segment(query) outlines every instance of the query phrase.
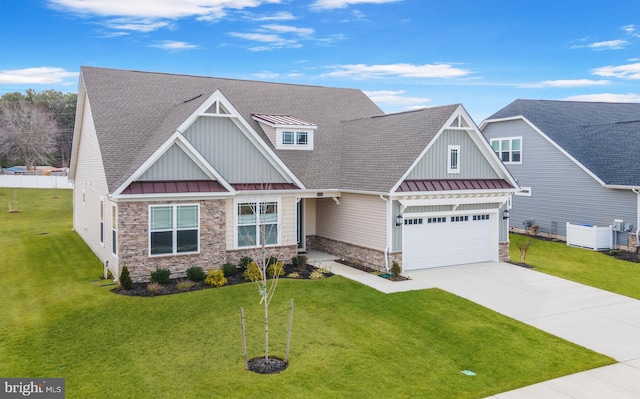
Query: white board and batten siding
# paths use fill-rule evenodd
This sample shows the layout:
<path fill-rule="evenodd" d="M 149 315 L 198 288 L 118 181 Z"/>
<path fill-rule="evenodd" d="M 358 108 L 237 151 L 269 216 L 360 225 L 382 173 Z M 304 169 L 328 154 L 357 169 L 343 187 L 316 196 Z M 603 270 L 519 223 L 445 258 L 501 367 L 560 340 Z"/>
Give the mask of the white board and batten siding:
<path fill-rule="evenodd" d="M 316 206 L 316 235 L 322 237 L 380 251 L 384 251 L 386 247 L 386 201 L 382 200 L 379 196 L 359 194 L 343 193 L 339 200 L 339 205 L 333 200 L 329 198 L 317 199 Z"/>
<path fill-rule="evenodd" d="M 487 139 L 517 137 L 522 137 L 522 164 L 506 164 L 521 187 L 531 187 L 530 196 L 514 195 L 510 217 L 510 227 L 523 228 L 525 220 L 531 220 L 540 227 L 540 233 L 554 235 L 560 238 L 566 237 L 566 222 L 581 225 L 610 226 L 615 219 L 621 219 L 626 223 L 635 225 L 636 217 L 637 195 L 630 190 L 611 189 L 606 188 L 522 120 L 516 120 L 488 124 L 483 131 Z M 617 244 L 627 245 L 627 234 L 617 234 Z"/>
<path fill-rule="evenodd" d="M 112 232 L 111 210 L 114 203 L 108 200 L 108 189 L 94 124 L 91 114 L 89 101 L 87 99 L 84 106 L 78 155 L 75 175 L 73 199 L 73 223 L 74 229 L 84 240 L 103 263 L 109 261 L 111 269 L 117 273 L 117 257 L 112 254 Z M 100 210 L 101 202 L 103 202 L 104 210 L 103 216 L 104 224 L 104 242 L 100 243 Z"/>

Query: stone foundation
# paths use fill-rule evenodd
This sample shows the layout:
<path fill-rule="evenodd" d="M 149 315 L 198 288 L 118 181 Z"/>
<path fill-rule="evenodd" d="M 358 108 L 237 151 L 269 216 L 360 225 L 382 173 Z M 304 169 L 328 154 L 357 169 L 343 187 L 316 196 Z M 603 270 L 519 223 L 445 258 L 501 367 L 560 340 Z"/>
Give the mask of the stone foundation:
<path fill-rule="evenodd" d="M 638 243 L 637 241 L 635 232 L 631 233 L 628 233 L 628 249 L 629 251 L 637 253 L 638 251 Z"/>
<path fill-rule="evenodd" d="M 508 242 L 500 242 L 499 245 L 499 259 L 497 259 L 501 262 L 509 262 L 510 260 L 509 249 L 510 243 Z"/>
<path fill-rule="evenodd" d="M 119 273 L 124 265 L 128 267 L 132 279 L 134 283 L 148 282 L 152 272 L 159 268 L 165 268 L 171 270 L 171 278 L 186 278 L 186 270 L 193 266 L 202 267 L 205 271 L 221 268 L 224 263 L 231 263 L 238 264 L 241 256 L 249 256 L 256 260 L 260 259 L 261 249 L 255 248 L 236 250 L 226 250 L 226 209 L 225 200 L 209 200 L 200 202 L 200 252 L 196 254 L 187 254 L 149 257 L 148 250 L 148 218 L 150 202 L 143 202 L 121 203 L 118 207 Z M 297 254 L 297 246 L 271 247 L 267 248 L 267 256 L 275 256 L 287 263 Z M 195 201 L 173 201 L 166 204 L 191 203 Z"/>
<path fill-rule="evenodd" d="M 306 241 L 307 245 L 307 249 L 314 249 L 340 257 L 349 262 L 358 262 L 368 267 L 381 271 L 386 271 L 385 260 L 385 255 L 383 251 L 376 250 L 318 236 L 308 236 Z M 396 259 L 401 265 L 401 253 L 389 253 L 389 267 L 391 266 L 391 262 Z"/>

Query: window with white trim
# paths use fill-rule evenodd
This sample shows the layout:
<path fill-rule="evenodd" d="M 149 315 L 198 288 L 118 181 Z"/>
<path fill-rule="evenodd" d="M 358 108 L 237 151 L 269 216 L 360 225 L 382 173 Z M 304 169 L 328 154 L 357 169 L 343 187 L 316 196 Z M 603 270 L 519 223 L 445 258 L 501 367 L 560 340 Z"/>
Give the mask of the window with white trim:
<path fill-rule="evenodd" d="M 293 129 L 277 129 L 277 142 L 276 149 L 313 150 L 313 130 Z"/>
<path fill-rule="evenodd" d="M 112 252 L 115 256 L 117 253 L 117 208 L 114 204 L 112 207 L 112 219 L 111 217 L 112 225 Z"/>
<path fill-rule="evenodd" d="M 522 137 L 513 137 L 511 138 L 499 138 L 490 140 L 491 145 L 494 151 L 505 164 L 522 164 Z"/>
<path fill-rule="evenodd" d="M 421 218 L 408 218 L 410 219 L 405 219 L 404 222 L 405 225 L 419 225 L 423 224 L 423 219 Z"/>
<path fill-rule="evenodd" d="M 199 205 L 195 204 L 186 204 L 184 205 L 151 205 L 149 211 L 149 254 L 152 256 L 157 255 L 180 254 L 195 253 L 199 252 Z"/>
<path fill-rule="evenodd" d="M 480 214 L 476 215 L 473 215 L 472 219 L 473 221 L 477 221 L 490 220 L 490 215 L 488 214 Z"/>
<path fill-rule="evenodd" d="M 451 216 L 450 219 L 451 222 L 465 222 L 469 220 L 468 217 L 468 215 L 464 215 L 460 216 Z"/>
<path fill-rule="evenodd" d="M 236 221 L 236 234 L 238 247 L 252 247 L 261 246 L 263 243 L 268 246 L 277 245 L 278 241 L 279 226 L 278 203 L 275 201 L 269 201 L 261 202 L 258 201 L 254 202 L 238 203 L 236 210 L 237 214 Z"/>
<path fill-rule="evenodd" d="M 447 219 L 446 217 L 431 217 L 427 218 L 427 224 L 438 223 L 446 223 Z"/>
<path fill-rule="evenodd" d="M 448 145 L 448 161 L 447 173 L 460 173 L 460 145 Z"/>
<path fill-rule="evenodd" d="M 100 211 L 99 209 L 100 215 L 100 242 L 103 246 L 104 244 L 104 200 L 101 196 L 100 205 Z"/>

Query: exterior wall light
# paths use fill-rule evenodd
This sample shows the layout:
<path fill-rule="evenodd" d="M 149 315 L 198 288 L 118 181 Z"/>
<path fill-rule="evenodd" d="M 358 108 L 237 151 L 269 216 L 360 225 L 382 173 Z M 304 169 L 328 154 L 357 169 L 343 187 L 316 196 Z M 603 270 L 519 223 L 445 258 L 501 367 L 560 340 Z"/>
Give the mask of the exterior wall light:
<path fill-rule="evenodd" d="M 510 213 L 508 209 L 505 209 L 503 212 L 503 220 L 509 219 L 510 215 Z"/>
<path fill-rule="evenodd" d="M 400 214 L 396 216 L 395 226 L 401 226 L 403 223 L 403 218 L 402 214 Z"/>

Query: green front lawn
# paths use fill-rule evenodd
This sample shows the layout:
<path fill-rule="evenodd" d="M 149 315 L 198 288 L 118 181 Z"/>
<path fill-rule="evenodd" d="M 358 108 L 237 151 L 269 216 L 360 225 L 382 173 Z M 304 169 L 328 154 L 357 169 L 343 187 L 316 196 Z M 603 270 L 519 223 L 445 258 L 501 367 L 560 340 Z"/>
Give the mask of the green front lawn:
<path fill-rule="evenodd" d="M 586 249 L 567 246 L 565 242 L 555 242 L 538 239 L 518 234 L 511 234 L 510 255 L 512 261 L 518 262 L 520 258 L 518 244 L 528 239 L 533 240 L 526 258 L 526 263 L 532 266 L 539 271 L 634 298 L 640 299 L 640 263 L 619 260 L 606 254 Z"/>
<path fill-rule="evenodd" d="M 273 355 L 284 356 L 289 298 L 295 299 L 292 343 L 288 370 L 276 375 L 259 375 L 243 370 L 239 309 L 245 307 L 250 356 L 262 355 L 263 334 L 259 296 L 252 283 L 169 296 L 146 298 L 120 296 L 109 292 L 110 287 L 92 283 L 103 273 L 101 264 L 71 228 L 71 191 L 0 189 L 0 300 L 0 377 L 65 377 L 68 398 L 390 398 L 479 398 L 571 373 L 613 363 L 613 360 L 539 331 L 440 290 L 426 290 L 387 295 L 338 276 L 322 280 L 281 280 L 271 307 L 271 342 Z M 21 213 L 7 213 L 7 203 L 16 191 Z M 472 370 L 476 376 L 466 376 L 462 370 Z"/>

